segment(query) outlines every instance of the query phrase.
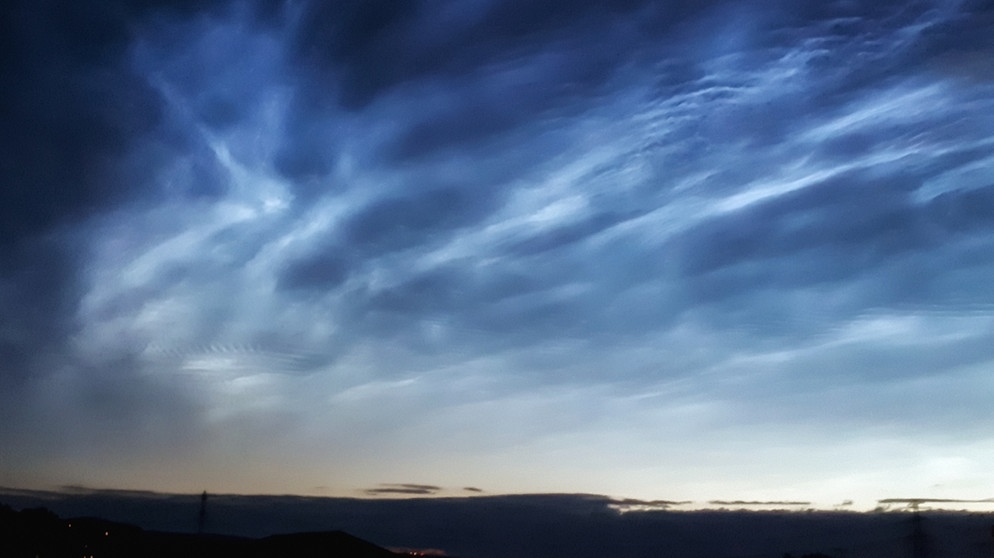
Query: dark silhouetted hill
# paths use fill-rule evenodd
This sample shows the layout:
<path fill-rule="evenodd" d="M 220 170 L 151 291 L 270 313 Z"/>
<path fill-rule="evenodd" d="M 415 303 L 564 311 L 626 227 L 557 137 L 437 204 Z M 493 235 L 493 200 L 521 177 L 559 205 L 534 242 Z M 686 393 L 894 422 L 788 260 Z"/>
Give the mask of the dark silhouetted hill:
<path fill-rule="evenodd" d="M 260 547 L 266 556 L 292 556 L 301 558 L 342 557 L 396 558 L 398 555 L 373 544 L 340 531 L 322 532 L 299 533 L 270 536 L 259 541 Z"/>
<path fill-rule="evenodd" d="M 277 557 L 310 558 L 396 558 L 400 555 L 340 531 L 294 533 L 255 538 L 207 534 L 190 534 L 144 530 L 136 526 L 91 517 L 63 519 L 45 508 L 32 508 L 19 511 L 0 505 L 0 558 L 177 558 L 273 558 Z"/>

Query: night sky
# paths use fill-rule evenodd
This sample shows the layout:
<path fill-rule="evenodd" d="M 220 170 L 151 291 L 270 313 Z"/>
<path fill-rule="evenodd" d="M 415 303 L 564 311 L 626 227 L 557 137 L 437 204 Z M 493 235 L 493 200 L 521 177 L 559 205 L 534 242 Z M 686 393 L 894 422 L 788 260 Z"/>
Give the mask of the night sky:
<path fill-rule="evenodd" d="M 66 485 L 171 491 L 365 496 L 561 492 L 679 500 L 805 500 L 827 507 L 851 498 L 860 508 L 886 497 L 983 498 L 994 495 L 994 25 L 994 5 L 985 0 L 888 1 L 390 0 L 223 2 L 114 0 L 101 2 L 3 2 L 0 26 L 0 486 L 42 489 Z"/>

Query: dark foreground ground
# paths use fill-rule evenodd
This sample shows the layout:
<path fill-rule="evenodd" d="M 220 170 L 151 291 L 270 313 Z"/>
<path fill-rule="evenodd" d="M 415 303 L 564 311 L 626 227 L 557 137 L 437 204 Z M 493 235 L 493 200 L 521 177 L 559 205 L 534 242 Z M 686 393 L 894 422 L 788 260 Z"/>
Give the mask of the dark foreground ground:
<path fill-rule="evenodd" d="M 459 498 L 373 499 L 211 495 L 208 500 L 205 528 L 214 535 L 203 537 L 187 534 L 197 531 L 200 496 L 76 489 L 69 492 L 0 491 L 0 501 L 14 510 L 44 507 L 63 517 L 100 517 L 122 524 L 113 527 L 134 541 L 117 547 L 120 556 L 260 556 L 337 557 L 398 556 L 365 541 L 387 548 L 419 550 L 469 558 L 774 558 L 814 556 L 837 558 L 994 558 L 994 514 L 938 511 L 857 513 L 851 512 L 663 511 L 617 512 L 610 498 L 591 495 L 526 495 Z M 101 536 L 101 521 L 93 521 L 89 529 Z M 110 546 L 93 556 L 112 556 Z M 1 548 L 0 556 L 14 556 Z"/>

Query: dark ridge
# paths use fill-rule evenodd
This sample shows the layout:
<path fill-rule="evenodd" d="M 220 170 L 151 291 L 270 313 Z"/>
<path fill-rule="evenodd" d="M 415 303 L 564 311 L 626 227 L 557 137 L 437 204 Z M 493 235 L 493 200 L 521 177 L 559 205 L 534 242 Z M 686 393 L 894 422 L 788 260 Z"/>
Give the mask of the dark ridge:
<path fill-rule="evenodd" d="M 46 508 L 31 508 L 18 511 L 0 504 L 0 556 L 7 558 L 31 558 L 41 556 L 49 558 L 127 558 L 138 556 L 149 558 L 262 558 L 291 556 L 299 558 L 396 558 L 401 555 L 340 531 L 293 533 L 256 538 L 211 534 L 193 534 L 144 530 L 137 526 L 89 517 L 62 519 Z"/>
<path fill-rule="evenodd" d="M 351 557 L 395 557 L 399 555 L 341 531 L 330 531 L 273 535 L 261 540 L 261 546 L 267 556 L 324 557 L 334 556 Z M 334 553 L 328 553 L 333 549 Z"/>

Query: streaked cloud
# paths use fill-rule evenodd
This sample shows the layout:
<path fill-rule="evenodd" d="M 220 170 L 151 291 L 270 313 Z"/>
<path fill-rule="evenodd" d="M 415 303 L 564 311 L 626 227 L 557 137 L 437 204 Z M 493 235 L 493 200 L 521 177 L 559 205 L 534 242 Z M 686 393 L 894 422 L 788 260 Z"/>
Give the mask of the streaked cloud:
<path fill-rule="evenodd" d="M 732 501 L 872 501 L 871 485 L 897 490 L 882 471 L 917 471 L 906 492 L 953 499 L 982 477 L 973 465 L 991 458 L 985 394 L 991 391 L 994 213 L 989 25 L 992 11 L 980 2 L 777 3 L 541 2 L 452 2 L 142 3 L 119 0 L 91 9 L 7 8 L 14 32 L 3 35 L 4 115 L 0 224 L 0 421 L 0 441 L 12 449 L 0 485 L 45 486 L 76 482 L 138 488 L 153 465 L 171 470 L 152 488 L 193 489 L 215 482 L 225 491 L 396 491 L 485 484 L 489 492 L 562 490 L 699 501 L 733 495 Z M 963 483 L 950 485 L 928 459 L 936 453 L 960 458 Z M 762 461 L 784 468 L 773 495 L 752 484 Z M 376 484 L 390 478 L 423 479 L 425 486 Z M 817 461 L 831 454 L 846 462 L 831 472 Z M 743 454 L 741 472 L 726 463 L 733 450 Z"/>
<path fill-rule="evenodd" d="M 432 485 L 412 484 L 401 483 L 399 484 L 382 484 L 376 487 L 363 490 L 364 494 L 371 495 L 432 495 L 437 493 L 443 489 L 437 486 Z"/>

